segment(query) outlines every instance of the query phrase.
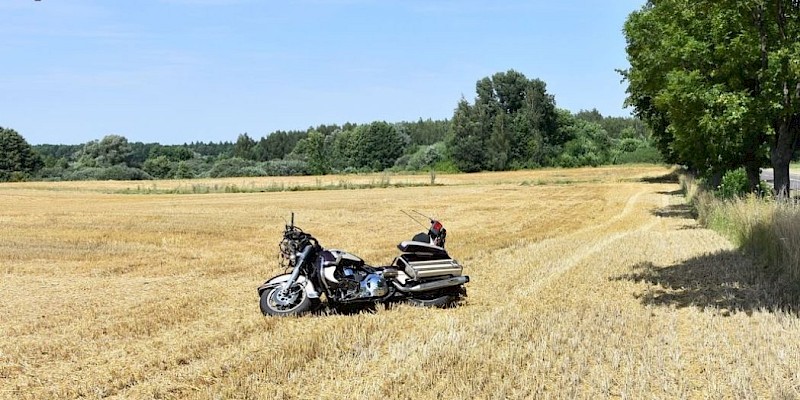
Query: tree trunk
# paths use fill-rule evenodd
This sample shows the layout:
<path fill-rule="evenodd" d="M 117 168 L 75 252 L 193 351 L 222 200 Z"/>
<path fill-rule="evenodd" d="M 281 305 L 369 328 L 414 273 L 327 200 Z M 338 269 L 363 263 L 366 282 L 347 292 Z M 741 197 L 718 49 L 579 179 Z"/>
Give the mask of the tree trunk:
<path fill-rule="evenodd" d="M 721 183 L 724 173 L 724 172 L 715 170 L 710 176 L 709 179 L 709 189 L 716 190 L 718 189 Z"/>
<path fill-rule="evenodd" d="M 743 166 L 744 166 L 748 181 L 748 192 L 755 193 L 759 192 L 761 179 L 760 175 L 762 166 L 765 161 L 763 155 L 761 152 L 761 146 L 766 140 L 765 135 L 763 134 L 751 135 L 747 135 L 744 143 Z"/>
<path fill-rule="evenodd" d="M 774 172 L 774 188 L 776 195 L 780 198 L 788 198 L 790 187 L 789 168 L 792 156 L 796 147 L 798 140 L 798 134 L 800 134 L 800 114 L 793 116 L 780 118 L 775 129 L 775 141 L 771 151 L 771 159 Z"/>
<path fill-rule="evenodd" d="M 760 175 L 761 169 L 759 164 L 755 163 L 748 163 L 745 167 L 746 172 L 748 181 L 748 188 L 751 193 L 756 193 L 760 186 Z"/>

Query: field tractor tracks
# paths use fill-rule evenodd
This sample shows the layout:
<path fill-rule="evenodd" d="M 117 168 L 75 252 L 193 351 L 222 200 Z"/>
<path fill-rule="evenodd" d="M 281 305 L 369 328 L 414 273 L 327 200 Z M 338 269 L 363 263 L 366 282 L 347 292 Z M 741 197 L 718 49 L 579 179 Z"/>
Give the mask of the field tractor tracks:
<path fill-rule="evenodd" d="M 598 224 L 593 224 L 569 233 L 537 242 L 497 250 L 483 255 L 469 264 L 482 265 L 489 267 L 470 271 L 470 275 L 475 275 L 475 283 L 485 279 L 491 280 L 494 288 L 508 290 L 523 296 L 533 295 L 542 288 L 552 284 L 571 269 L 622 240 L 635 241 L 635 237 L 653 229 L 659 222 L 658 218 L 643 210 L 648 209 L 648 205 L 641 202 L 653 202 L 656 198 L 648 195 L 647 189 L 641 189 L 629 196 L 617 214 Z M 660 203 L 667 201 L 667 197 L 659 196 Z M 653 208 L 661 204 L 651 204 L 649 208 Z M 488 268 L 491 272 L 484 274 Z"/>

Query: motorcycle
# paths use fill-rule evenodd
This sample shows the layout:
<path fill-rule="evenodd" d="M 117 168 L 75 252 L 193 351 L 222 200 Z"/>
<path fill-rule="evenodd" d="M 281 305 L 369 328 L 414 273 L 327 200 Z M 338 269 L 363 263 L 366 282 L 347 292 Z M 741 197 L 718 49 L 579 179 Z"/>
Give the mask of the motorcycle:
<path fill-rule="evenodd" d="M 268 280 L 257 289 L 260 300 L 260 309 L 264 315 L 277 316 L 296 315 L 321 308 L 323 296 L 330 308 L 339 310 L 367 308 L 376 304 L 405 301 L 415 305 L 437 307 L 448 307 L 454 305 L 466 295 L 465 283 L 469 282 L 469 277 L 462 274 L 463 267 L 444 250 L 447 231 L 439 221 L 432 219 L 427 233 L 419 233 L 410 240 L 401 242 L 397 247 L 401 252 L 389 266 L 371 266 L 359 257 L 343 250 L 323 248 L 314 236 L 294 225 L 294 213 L 291 214 L 291 222 L 286 224 L 280 246 L 281 262 L 286 268 L 286 273 L 278 275 Z"/>

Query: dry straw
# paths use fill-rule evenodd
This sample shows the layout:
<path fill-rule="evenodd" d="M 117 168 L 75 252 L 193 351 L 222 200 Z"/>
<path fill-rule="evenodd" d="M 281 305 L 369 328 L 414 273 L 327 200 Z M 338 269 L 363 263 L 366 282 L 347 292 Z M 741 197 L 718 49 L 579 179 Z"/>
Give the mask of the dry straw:
<path fill-rule="evenodd" d="M 250 398 L 254 399 L 425 398 L 791 398 L 799 396 L 800 325 L 796 314 L 776 309 L 781 293 L 752 275 L 754 261 L 721 236 L 697 225 L 688 212 L 666 167 L 636 166 L 466 175 L 437 175 L 436 186 L 263 193 L 127 194 L 115 193 L 137 183 L 116 182 L 1 185 L 0 199 L 0 398 Z M 469 299 L 459 308 L 444 310 L 399 306 L 359 315 L 326 314 L 282 319 L 262 317 L 259 312 L 255 288 L 278 270 L 278 241 L 284 217 L 294 210 L 299 226 L 315 234 L 323 245 L 351 250 L 374 264 L 388 263 L 397 250 L 393 247 L 419 229 L 399 209 L 420 209 L 442 220 L 448 228 L 448 250 L 467 267 Z M 316 178 L 288 178 L 282 181 L 259 180 L 255 185 L 317 185 Z M 424 176 L 391 178 L 392 182 L 430 181 Z M 203 183 L 249 186 L 241 180 Z M 361 177 L 323 177 L 325 183 Z M 187 183 L 155 182 L 159 189 Z"/>

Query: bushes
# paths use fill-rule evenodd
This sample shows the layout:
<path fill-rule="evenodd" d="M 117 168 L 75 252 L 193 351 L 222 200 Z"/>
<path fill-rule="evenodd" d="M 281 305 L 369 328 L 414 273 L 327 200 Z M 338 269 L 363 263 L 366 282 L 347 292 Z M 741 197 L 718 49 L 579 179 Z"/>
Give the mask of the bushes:
<path fill-rule="evenodd" d="M 786 274 L 800 289 L 800 205 L 790 202 L 776 202 L 773 198 L 749 194 L 742 197 L 734 193 L 742 193 L 742 187 L 746 193 L 747 181 L 746 176 L 742 177 L 744 171 L 735 170 L 730 172 L 723 177 L 723 182 L 716 191 L 703 191 L 698 183 L 688 175 L 681 176 L 682 189 L 697 212 L 698 220 L 701 224 L 717 231 L 724 235 L 742 250 L 750 254 L 777 274 Z"/>
<path fill-rule="evenodd" d="M 800 284 L 800 208 L 797 204 L 775 201 L 750 195 L 746 197 L 723 201 L 706 193 L 698 198 L 698 208 L 701 222 L 724 235 L 741 249 L 779 274 L 785 274 Z"/>
<path fill-rule="evenodd" d="M 716 197 L 725 200 L 730 200 L 743 197 L 750 192 L 749 183 L 746 172 L 744 168 L 740 168 L 725 173 L 722 178 L 718 187 L 714 188 L 713 193 Z M 767 182 L 761 181 L 756 192 L 757 195 L 762 196 L 766 194 L 772 193 L 772 189 Z"/>
<path fill-rule="evenodd" d="M 84 167 L 72 170 L 65 171 L 61 178 L 64 180 L 148 180 L 153 178 L 149 174 L 137 168 L 131 168 L 124 165 L 117 165 L 109 167 Z"/>
<path fill-rule="evenodd" d="M 663 162 L 663 158 L 660 152 L 650 145 L 645 145 L 636 148 L 632 151 L 625 151 L 618 154 L 615 160 L 615 164 L 621 164 L 644 163 L 657 164 Z"/>
<path fill-rule="evenodd" d="M 159 179 L 171 178 L 174 174 L 173 170 L 177 165 L 177 163 L 173 163 L 165 155 L 161 155 L 154 158 L 149 158 L 145 160 L 142 167 L 144 171 L 151 175 L 153 177 Z"/>
<path fill-rule="evenodd" d="M 748 191 L 749 188 L 747 176 L 743 167 L 738 169 L 726 172 L 723 176 L 720 185 L 715 189 L 715 194 L 722 199 L 728 200 L 744 196 Z"/>
<path fill-rule="evenodd" d="M 267 176 L 287 176 L 308 175 L 309 171 L 308 162 L 297 160 L 279 160 L 263 162 L 259 163 L 254 161 L 237 158 L 228 158 L 216 162 L 206 175 L 211 178 L 226 177 Z"/>
<path fill-rule="evenodd" d="M 154 159 L 148 159 L 143 166 L 144 170 L 125 166 L 121 164 L 109 167 L 97 167 L 75 166 L 65 168 L 61 166 L 47 167 L 40 170 L 36 178 L 44 180 L 63 180 L 67 181 L 78 180 L 138 180 L 161 179 L 189 179 L 199 177 L 219 178 L 224 177 L 288 176 L 309 175 L 307 162 L 295 160 L 285 160 L 258 162 L 236 158 L 228 158 L 220 160 L 213 164 L 202 158 L 197 158 L 176 162 L 160 156 Z M 7 176 L 6 180 L 20 179 L 25 177 L 19 177 Z"/>
<path fill-rule="evenodd" d="M 439 142 L 432 145 L 424 146 L 420 146 L 414 153 L 400 157 L 395 164 L 396 168 L 413 171 L 420 171 L 427 170 L 433 167 L 438 163 L 443 162 L 447 158 L 446 153 L 446 147 L 443 142 Z"/>
<path fill-rule="evenodd" d="M 217 161 L 208 173 L 207 172 L 208 177 L 214 178 L 225 177 L 241 177 L 248 176 L 244 168 L 249 168 L 251 169 L 256 166 L 257 162 L 236 157 L 228 158 Z M 261 173 L 260 176 L 265 175 Z"/>
<path fill-rule="evenodd" d="M 307 162 L 296 160 L 274 160 L 261 163 L 261 167 L 265 172 L 266 175 L 271 176 L 294 176 L 309 175 L 309 167 Z"/>
<path fill-rule="evenodd" d="M 26 181 L 30 178 L 30 174 L 26 172 L 18 171 L 14 171 L 10 172 L 8 171 L 0 170 L 0 182 L 19 182 Z"/>

